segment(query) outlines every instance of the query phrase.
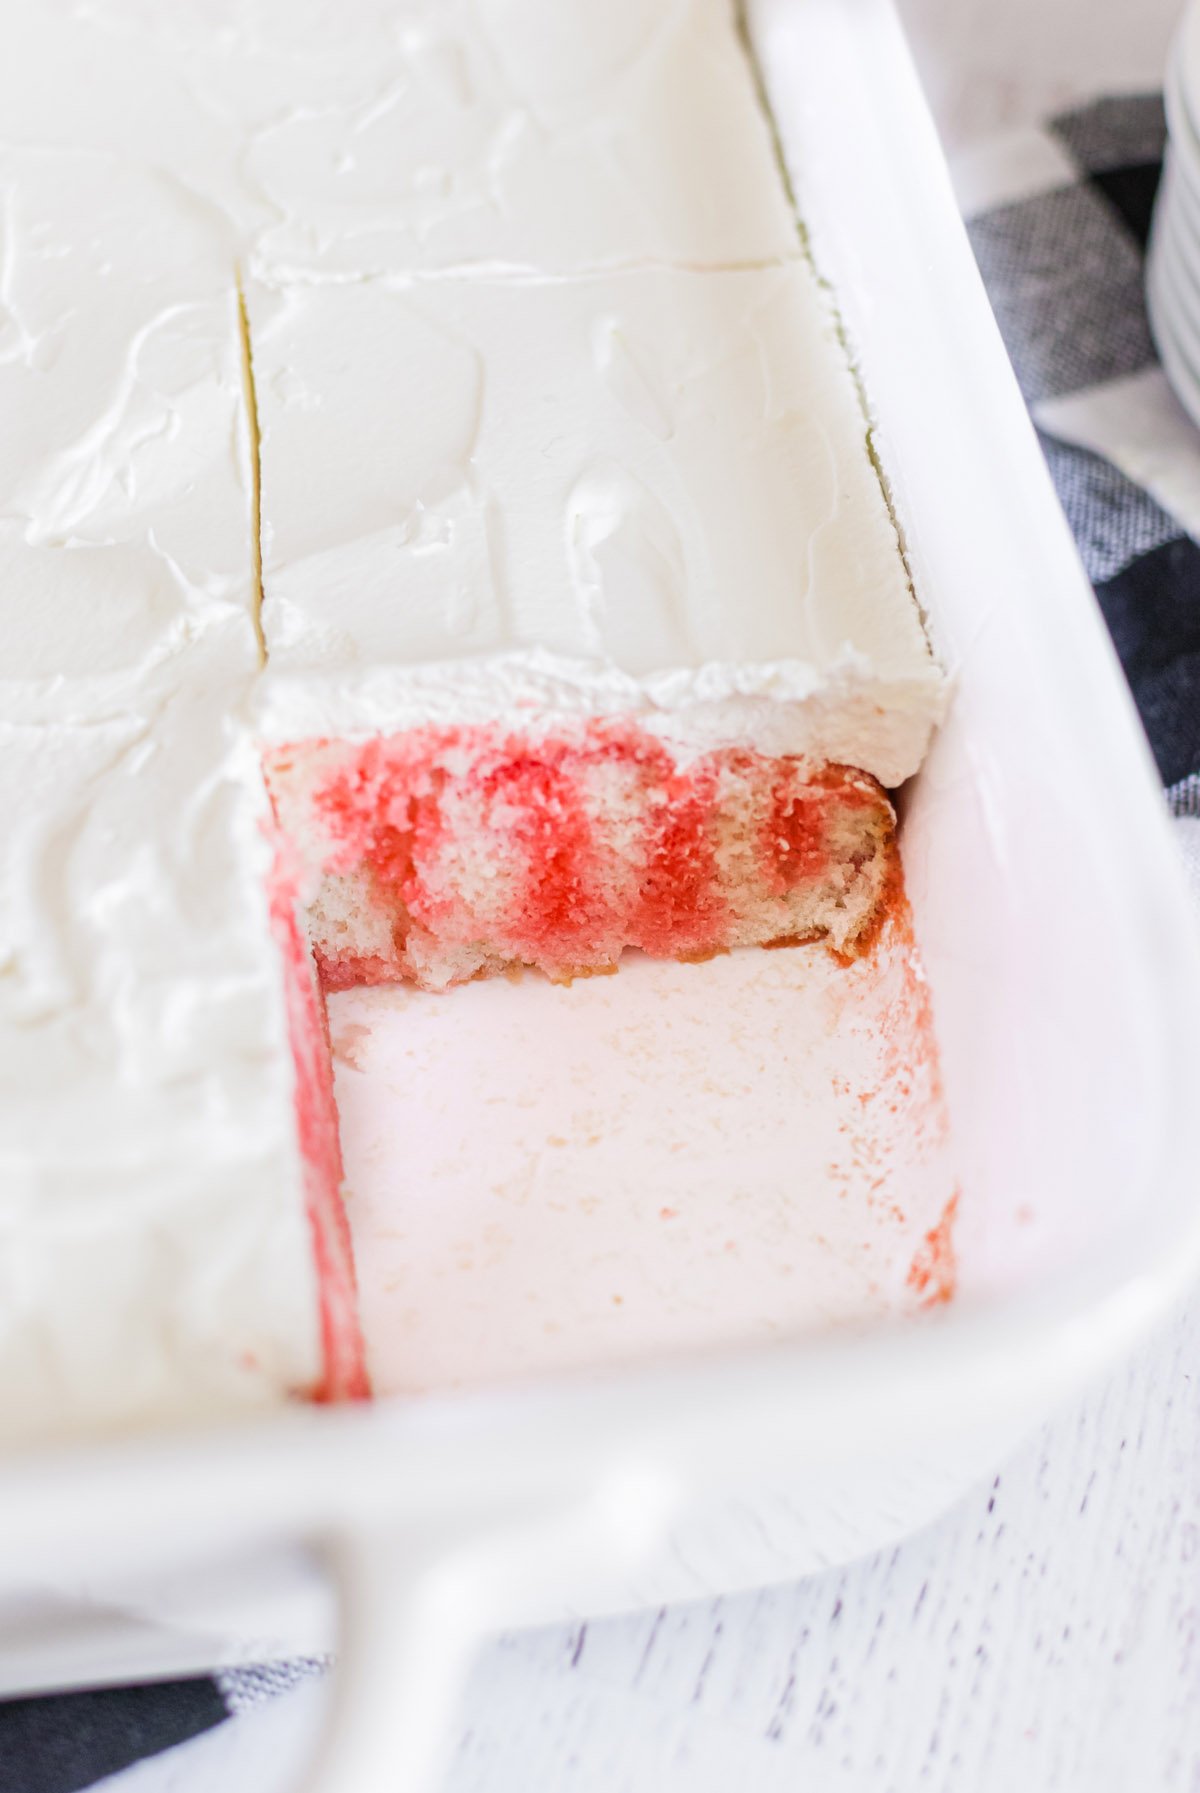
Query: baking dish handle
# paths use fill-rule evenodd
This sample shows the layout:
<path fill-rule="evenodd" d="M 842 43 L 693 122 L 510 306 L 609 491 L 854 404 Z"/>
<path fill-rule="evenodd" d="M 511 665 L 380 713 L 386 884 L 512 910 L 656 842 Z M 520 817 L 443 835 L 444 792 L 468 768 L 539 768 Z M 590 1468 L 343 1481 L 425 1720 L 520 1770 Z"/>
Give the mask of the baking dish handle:
<path fill-rule="evenodd" d="M 641 1472 L 609 1474 L 601 1486 L 580 1497 L 514 1503 L 508 1514 L 462 1514 L 420 1526 L 361 1528 L 337 1535 L 318 1546 L 339 1600 L 339 1645 L 330 1712 L 302 1793 L 435 1793 L 447 1764 L 460 1688 L 475 1647 L 482 1634 L 515 1613 L 553 1614 L 562 1587 L 577 1579 L 580 1559 L 602 1572 L 627 1571 L 659 1544 L 678 1501 L 666 1477 Z"/>

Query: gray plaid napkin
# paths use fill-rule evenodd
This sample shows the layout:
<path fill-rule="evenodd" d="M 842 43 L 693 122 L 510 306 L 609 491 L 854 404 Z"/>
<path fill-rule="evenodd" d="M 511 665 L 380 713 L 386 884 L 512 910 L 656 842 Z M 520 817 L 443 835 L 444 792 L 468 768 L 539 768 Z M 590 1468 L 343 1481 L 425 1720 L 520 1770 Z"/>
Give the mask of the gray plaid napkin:
<path fill-rule="evenodd" d="M 1172 397 L 1155 354 L 1143 302 L 1144 257 L 1166 135 L 1161 95 L 1102 100 L 1052 119 L 1042 132 L 1025 131 L 965 158 L 959 184 L 973 247 L 1058 491 L 1141 713 L 1173 810 L 1182 817 L 1200 818 L 1200 480 L 1200 437 Z"/>

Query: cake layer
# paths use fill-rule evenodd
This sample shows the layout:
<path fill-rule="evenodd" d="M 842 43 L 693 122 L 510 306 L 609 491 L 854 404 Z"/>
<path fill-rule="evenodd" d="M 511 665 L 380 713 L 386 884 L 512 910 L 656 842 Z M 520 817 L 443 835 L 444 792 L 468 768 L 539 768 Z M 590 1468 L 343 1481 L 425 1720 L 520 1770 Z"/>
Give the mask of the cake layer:
<path fill-rule="evenodd" d="M 641 711 L 669 738 L 857 764 L 892 786 L 916 770 L 942 704 L 943 680 L 931 657 L 867 441 L 863 415 L 829 305 L 806 262 L 781 268 L 703 274 L 657 269 L 586 279 L 249 289 L 249 307 L 261 437 L 264 624 L 270 663 L 263 724 L 273 736 L 397 730 L 427 721 L 517 719 L 528 703 L 587 714 Z"/>
<path fill-rule="evenodd" d="M 797 255 L 794 223 L 738 36 L 733 0 L 354 0 L 90 0 L 39 0 L 6 7 L 0 106 L 7 141 L 135 154 L 223 212 L 260 270 L 320 279 L 396 270 L 502 266 L 559 270 L 653 261 L 708 267 Z"/>
<path fill-rule="evenodd" d="M 282 828 L 301 848 L 309 933 L 327 987 L 410 979 L 431 990 L 516 966 L 534 966 L 556 979 L 613 968 L 628 946 L 662 958 L 698 958 L 739 946 L 825 941 L 843 957 L 855 957 L 873 939 L 895 880 L 894 813 L 876 781 L 857 771 L 729 750 L 678 760 L 656 739 L 630 724 L 592 724 L 515 733 L 493 729 L 426 730 L 357 745 L 326 741 L 293 744 L 267 754 L 267 780 Z"/>

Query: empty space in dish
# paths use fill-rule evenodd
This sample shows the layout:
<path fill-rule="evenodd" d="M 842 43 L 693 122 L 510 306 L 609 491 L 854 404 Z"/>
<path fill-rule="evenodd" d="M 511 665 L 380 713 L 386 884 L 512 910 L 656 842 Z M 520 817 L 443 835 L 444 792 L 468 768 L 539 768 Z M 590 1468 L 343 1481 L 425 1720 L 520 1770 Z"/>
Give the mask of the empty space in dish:
<path fill-rule="evenodd" d="M 901 910 L 869 958 L 845 967 L 820 947 L 736 952 L 694 965 L 626 955 L 618 974 L 557 986 L 536 975 L 472 983 L 440 995 L 402 986 L 353 989 L 330 997 L 330 1020 L 363 1319 L 376 1391 L 412 1393 L 788 1335 L 935 1306 L 952 1293 L 955 1178 L 924 982 Z"/>

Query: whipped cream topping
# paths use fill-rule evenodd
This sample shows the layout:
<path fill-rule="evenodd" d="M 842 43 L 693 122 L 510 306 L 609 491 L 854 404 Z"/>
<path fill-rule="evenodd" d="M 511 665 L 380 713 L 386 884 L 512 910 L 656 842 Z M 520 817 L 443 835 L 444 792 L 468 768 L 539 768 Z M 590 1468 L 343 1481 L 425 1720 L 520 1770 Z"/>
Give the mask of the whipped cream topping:
<path fill-rule="evenodd" d="M 249 622 L 253 614 L 250 460 L 231 235 L 221 219 L 185 202 L 163 176 L 110 157 L 73 152 L 0 150 L 0 416 L 0 626 L 6 647 L 0 663 L 0 710 L 9 717 L 93 721 L 100 706 L 137 701 L 146 677 L 181 653 L 200 627 Z"/>
<path fill-rule="evenodd" d="M 228 1410 L 311 1386 L 319 1374 L 316 1301 L 279 954 L 270 929 L 258 738 L 385 731 L 426 722 L 635 712 L 683 752 L 731 742 L 855 763 L 893 784 L 915 769 L 942 703 L 831 310 L 804 255 L 727 0 L 56 0 L 8 8 L 0 79 L 0 901 L 0 1432 L 16 1437 Z M 261 446 L 264 603 L 255 584 L 255 478 L 238 284 L 247 296 Z"/>
<path fill-rule="evenodd" d="M 155 175 L 70 151 L 0 155 L 5 237 L 0 327 L 0 626 L 5 644 L 0 681 L 0 1430 L 21 1437 L 233 1409 L 314 1383 L 319 1372 L 314 1276 L 293 1110 L 293 1080 L 279 963 L 269 927 L 264 797 L 247 714 L 257 667 L 250 458 L 236 292 L 227 235 Z"/>
<path fill-rule="evenodd" d="M 108 150 L 152 162 L 235 224 L 249 260 L 264 274 L 345 279 L 386 271 L 484 265 L 560 269 L 660 260 L 708 266 L 795 256 L 796 231 L 726 0 L 354 0 L 51 0 L 9 8 L 0 83 L 0 128 L 11 143 Z"/>
<path fill-rule="evenodd" d="M 829 304 L 803 259 L 775 267 L 701 273 L 668 267 L 566 278 L 474 279 L 248 289 L 261 441 L 264 627 L 270 656 L 263 725 L 272 734 L 399 728 L 420 720 L 519 715 L 533 704 L 599 713 L 635 709 L 680 741 L 727 742 L 851 761 L 893 786 L 917 769 L 941 705 L 942 683 L 921 627 Z"/>
<path fill-rule="evenodd" d="M 28 1436 L 228 1411 L 316 1383 L 320 1373 L 311 1239 L 303 1201 L 279 963 L 269 935 L 265 889 L 271 865 L 255 796 L 257 760 L 216 692 L 245 670 L 216 644 L 187 656 L 184 683 L 150 713 L 69 725 L 0 723 L 0 805 L 6 841 L 0 884 L 0 1341 L 4 1435 Z"/>

